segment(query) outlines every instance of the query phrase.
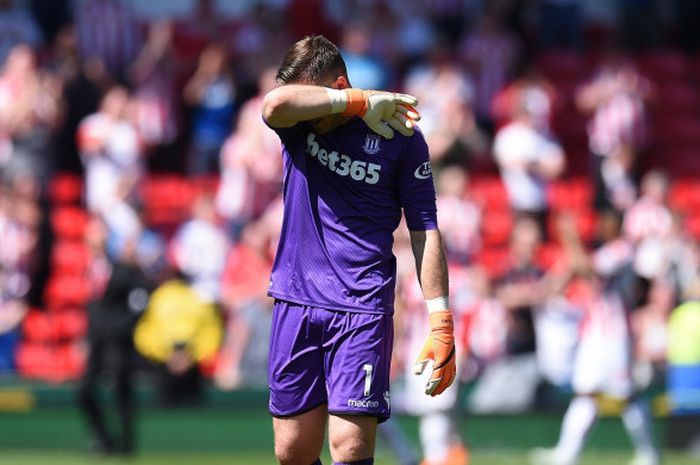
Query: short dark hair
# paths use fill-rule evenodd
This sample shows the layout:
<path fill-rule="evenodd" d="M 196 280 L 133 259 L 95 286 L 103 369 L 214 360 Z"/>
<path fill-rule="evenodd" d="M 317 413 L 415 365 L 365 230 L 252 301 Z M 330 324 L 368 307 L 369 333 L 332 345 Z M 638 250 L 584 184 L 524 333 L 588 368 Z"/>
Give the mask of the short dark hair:
<path fill-rule="evenodd" d="M 277 73 L 276 79 L 279 84 L 304 83 L 320 84 L 329 79 L 334 79 L 339 76 L 347 76 L 346 65 L 336 45 L 321 35 L 310 35 L 296 42 L 287 52 Z"/>

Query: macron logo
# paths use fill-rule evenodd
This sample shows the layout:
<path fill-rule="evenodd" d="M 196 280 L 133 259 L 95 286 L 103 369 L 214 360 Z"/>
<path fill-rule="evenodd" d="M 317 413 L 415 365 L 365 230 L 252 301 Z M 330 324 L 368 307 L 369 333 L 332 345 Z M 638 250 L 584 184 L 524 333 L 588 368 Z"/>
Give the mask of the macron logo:
<path fill-rule="evenodd" d="M 366 400 L 348 399 L 347 403 L 348 407 L 354 407 L 368 409 L 375 409 L 379 407 L 379 402 L 377 401 Z"/>
<path fill-rule="evenodd" d="M 430 178 L 432 174 L 432 171 L 430 162 L 426 162 L 422 164 L 415 170 L 414 174 L 415 178 L 419 179 L 420 180 L 424 180 Z"/>

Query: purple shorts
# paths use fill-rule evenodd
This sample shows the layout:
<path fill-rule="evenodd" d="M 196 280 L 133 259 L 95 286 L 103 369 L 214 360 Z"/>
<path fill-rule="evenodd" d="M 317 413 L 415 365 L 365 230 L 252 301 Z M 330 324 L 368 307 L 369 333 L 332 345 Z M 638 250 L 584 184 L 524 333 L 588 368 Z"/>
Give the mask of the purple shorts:
<path fill-rule="evenodd" d="M 328 404 L 329 413 L 371 416 L 378 417 L 380 422 L 390 418 L 389 376 L 393 339 L 393 315 L 348 312 L 322 309 L 278 300 L 275 303 L 271 329 L 268 378 L 270 391 L 269 410 L 273 416 L 284 417 L 301 414 L 323 404 Z"/>

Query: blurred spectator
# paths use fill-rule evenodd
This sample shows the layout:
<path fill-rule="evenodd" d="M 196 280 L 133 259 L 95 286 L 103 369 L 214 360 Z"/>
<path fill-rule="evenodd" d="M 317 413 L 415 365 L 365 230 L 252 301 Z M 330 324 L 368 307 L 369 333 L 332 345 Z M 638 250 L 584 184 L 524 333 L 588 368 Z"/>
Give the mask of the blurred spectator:
<path fill-rule="evenodd" d="M 6 273 L 3 266 L 0 263 L 0 378 L 15 372 L 15 355 L 17 346 L 21 338 L 21 333 L 20 326 L 27 312 L 27 306 L 22 298 L 28 290 L 28 284 L 25 277 Z"/>
<path fill-rule="evenodd" d="M 673 219 L 673 226 L 669 243 L 670 269 L 668 278 L 675 288 L 675 294 L 679 302 L 694 286 L 700 276 L 700 245 L 693 238 L 689 232 L 686 223 L 687 217 L 681 214 L 675 213 Z"/>
<path fill-rule="evenodd" d="M 0 197 L 0 236 L 2 240 L 3 246 L 0 250 L 0 267 L 3 277 L 3 286 L 0 290 L 5 297 L 13 300 L 26 298 L 34 283 L 33 276 L 38 240 L 38 229 L 42 218 L 38 203 L 38 195 L 37 182 L 30 177 L 18 176 L 13 183 L 5 186 L 1 184 L 2 190 Z"/>
<path fill-rule="evenodd" d="M 190 282 L 192 287 L 205 302 L 218 302 L 220 298 L 220 277 L 225 265 L 229 248 L 229 244 L 227 236 L 219 224 L 212 198 L 207 195 L 202 195 L 194 202 L 191 219 L 183 224 L 178 230 L 172 240 L 171 244 L 174 261 L 178 268 Z"/>
<path fill-rule="evenodd" d="M 41 45 L 43 38 L 40 30 L 34 18 L 23 8 L 18 7 L 15 0 L 0 0 L 0 66 L 4 63 L 11 49 L 22 44 L 27 45 L 33 48 L 37 48 Z"/>
<path fill-rule="evenodd" d="M 520 218 L 513 227 L 509 249 L 510 266 L 496 281 L 494 285 L 497 304 L 479 310 L 483 312 L 488 309 L 493 314 L 478 317 L 491 319 L 491 328 L 495 328 L 505 315 L 505 336 L 502 357 L 491 360 L 486 366 L 470 400 L 470 410 L 479 413 L 514 413 L 524 411 L 531 407 L 535 398 L 536 390 L 540 380 L 535 353 L 534 311 L 536 306 L 540 304 L 537 285 L 545 272 L 535 263 L 535 255 L 540 245 L 542 238 L 537 222 L 530 218 Z M 517 380 L 519 388 L 516 392 L 509 388 Z"/>
<path fill-rule="evenodd" d="M 37 23 L 42 31 L 47 43 L 53 42 L 57 33 L 71 20 L 71 8 L 72 0 L 53 0 L 48 2 L 41 0 L 29 0 L 30 8 Z"/>
<path fill-rule="evenodd" d="M 217 212 L 229 223 L 229 232 L 238 237 L 245 223 L 259 217 L 267 206 L 281 192 L 282 176 L 282 160 L 280 143 L 274 132 L 261 120 L 262 98 L 275 84 L 276 68 L 268 68 L 259 77 L 259 93 L 242 106 L 235 129 L 223 145 L 221 153 L 221 180 L 216 197 Z"/>
<path fill-rule="evenodd" d="M 255 376 L 243 377 L 242 368 L 243 357 L 250 349 L 267 342 L 265 337 L 253 337 L 257 334 L 267 334 L 266 324 L 271 313 L 272 301 L 267 295 L 269 276 L 272 266 L 268 243 L 270 236 L 261 223 L 250 222 L 246 225 L 240 242 L 233 248 L 228 256 L 226 266 L 222 275 L 222 293 L 221 300 L 227 316 L 225 341 L 217 365 L 215 380 L 218 387 L 229 390 L 240 386 L 244 379 L 255 380 Z M 259 365 L 265 366 L 263 359 Z"/>
<path fill-rule="evenodd" d="M 457 166 L 450 166 L 440 171 L 440 175 L 437 179 L 437 198 L 438 220 L 443 238 L 445 251 L 450 263 L 468 263 L 481 246 L 480 239 L 480 230 L 482 213 L 481 209 L 477 204 L 466 197 L 468 182 L 468 176 L 465 170 Z"/>
<path fill-rule="evenodd" d="M 140 226 L 140 221 L 132 206 L 135 201 L 136 190 L 144 170 L 140 137 L 133 123 L 133 105 L 127 90 L 121 87 L 114 87 L 104 96 L 98 112 L 87 117 L 80 124 L 77 137 L 81 155 L 85 168 L 85 179 L 86 203 L 89 210 L 101 216 L 105 221 L 112 232 L 127 237 L 133 235 Z"/>
<path fill-rule="evenodd" d="M 492 102 L 492 112 L 495 124 L 497 129 L 508 123 L 513 116 L 517 114 L 518 107 L 524 100 L 529 99 L 533 102 L 532 106 L 535 111 L 533 116 L 536 120 L 535 125 L 544 130 L 549 130 L 551 123 L 551 116 L 559 101 L 556 89 L 536 67 L 528 67 L 520 75 L 507 86 L 500 90 Z"/>
<path fill-rule="evenodd" d="M 634 184 L 636 161 L 640 151 L 645 148 L 647 139 L 647 126 L 645 103 L 651 96 L 650 84 L 623 58 L 612 52 L 601 66 L 590 81 L 580 88 L 575 96 L 577 106 L 583 113 L 592 115 L 588 126 L 589 148 L 593 156 L 593 164 L 595 175 L 595 193 L 594 206 L 598 211 L 612 207 L 619 211 L 630 206 L 635 197 Z"/>
<path fill-rule="evenodd" d="M 136 56 L 140 47 L 140 41 L 138 25 L 128 3 L 123 0 L 85 0 L 80 3 L 75 12 L 75 25 L 77 32 L 80 52 L 83 60 L 98 59 L 102 62 L 111 75 L 120 80 L 124 79 L 127 68 Z"/>
<path fill-rule="evenodd" d="M 641 185 L 641 196 L 625 213 L 623 226 L 624 234 L 636 247 L 634 263 L 635 272 L 640 276 L 648 280 L 666 277 L 670 271 L 671 261 L 671 237 L 674 226 L 673 217 L 667 203 L 668 192 L 670 181 L 666 175 L 659 171 L 651 171 L 644 176 Z"/>
<path fill-rule="evenodd" d="M 508 311 L 506 346 L 506 354 L 513 355 L 527 353 L 533 353 L 535 349 L 535 341 L 533 321 L 533 307 L 538 304 L 538 296 L 535 291 L 535 285 L 542 277 L 544 272 L 535 262 L 536 253 L 541 243 L 542 237 L 536 222 L 526 218 L 517 221 L 513 228 L 510 244 L 510 267 L 496 282 L 496 296 Z"/>
<path fill-rule="evenodd" d="M 580 50 L 583 44 L 582 27 L 582 18 L 580 0 L 540 0 L 539 21 L 539 34 L 540 46 L 543 50 L 561 48 Z"/>
<path fill-rule="evenodd" d="M 542 105 L 546 103 L 539 94 L 526 93 L 522 95 L 512 121 L 497 132 L 494 142 L 493 149 L 495 158 L 499 165 L 502 177 L 508 194 L 511 207 L 517 216 L 531 216 L 536 219 L 543 234 L 546 234 L 548 209 L 547 192 L 548 182 L 560 176 L 565 168 L 565 157 L 561 147 L 542 124 L 545 119 L 542 115 L 543 111 Z"/>
<path fill-rule="evenodd" d="M 91 438 L 91 448 L 93 452 L 108 454 L 130 454 L 135 450 L 134 411 L 135 405 L 133 379 L 136 355 L 133 342 L 133 332 L 136 322 L 147 305 L 150 285 L 143 274 L 138 263 L 139 236 L 124 238 L 111 261 L 104 255 L 107 231 L 98 220 L 93 220 L 88 239 L 93 255 L 93 263 L 91 279 L 92 298 L 88 305 L 89 321 L 87 336 L 89 351 L 85 371 L 78 388 L 78 402 L 87 422 Z M 102 377 L 112 378 L 119 432 L 115 435 L 108 427 L 99 392 Z"/>
<path fill-rule="evenodd" d="M 20 207 L 6 185 L 0 182 L 0 236 L 3 242 L 3 248 L 0 254 L 0 375 L 9 374 L 14 370 L 15 351 L 21 336 L 20 325 L 27 312 L 26 298 L 31 286 L 30 275 L 30 269 L 36 238 L 32 225 L 22 225 L 21 218 L 17 215 Z"/>
<path fill-rule="evenodd" d="M 481 127 L 493 131 L 493 117 L 491 113 L 492 100 L 499 90 L 504 87 L 519 57 L 520 45 L 504 26 L 501 18 L 495 9 L 487 9 L 482 15 L 473 31 L 464 37 L 460 45 L 460 52 L 461 58 L 474 78 L 475 84 L 474 110 Z"/>
<path fill-rule="evenodd" d="M 390 47 L 403 59 L 398 68 L 412 64 L 422 59 L 436 48 L 436 32 L 429 20 L 429 5 L 420 0 L 388 0 L 387 4 L 394 22 L 392 29 L 393 35 Z"/>
<path fill-rule="evenodd" d="M 50 65 L 52 69 L 63 80 L 63 85 L 61 98 L 62 114 L 57 130 L 56 145 L 57 157 L 56 170 L 78 173 L 84 171 L 78 147 L 78 141 L 76 135 L 80 124 L 85 117 L 96 112 L 104 93 L 113 85 L 112 79 L 108 74 L 103 62 L 97 58 L 82 61 L 79 55 L 76 32 L 74 26 L 65 26 L 57 35 Z"/>
<path fill-rule="evenodd" d="M 184 89 L 183 97 L 186 104 L 193 108 L 191 147 L 188 163 L 188 171 L 190 175 L 204 175 L 217 173 L 219 168 L 219 151 L 229 133 L 233 123 L 236 93 L 235 85 L 228 62 L 226 50 L 220 45 L 210 45 L 201 53 L 197 68 L 194 74 L 187 83 Z"/>
<path fill-rule="evenodd" d="M 0 75 L 0 170 L 4 170 L 6 175 L 19 172 L 30 172 L 45 182 L 50 172 L 51 160 L 51 132 L 55 127 L 59 113 L 58 98 L 60 94 L 60 83 L 51 76 L 38 69 L 34 52 L 27 45 L 18 45 L 11 49 Z"/>
<path fill-rule="evenodd" d="M 137 324 L 134 335 L 135 346 L 140 354 L 157 364 L 160 400 L 166 405 L 177 406 L 201 402 L 203 392 L 202 377 L 199 367 L 200 362 L 213 358 L 219 348 L 222 338 L 222 325 L 220 316 L 214 305 L 203 299 L 200 294 L 184 281 L 180 279 L 174 279 L 165 282 L 152 293 L 146 311 Z"/>
<path fill-rule="evenodd" d="M 600 238 L 601 245 L 590 256 L 584 248 L 573 221 L 569 220 L 560 222 L 560 238 L 567 253 L 570 277 L 581 276 L 587 281 L 589 292 L 583 295 L 581 300 L 586 309 L 574 366 L 572 385 L 575 394 L 564 417 L 558 443 L 553 449 L 536 449 L 531 456 L 531 464 L 551 464 L 576 463 L 582 451 L 586 437 L 599 415 L 594 395 L 604 394 L 627 401 L 621 418 L 635 449 L 634 464 L 659 465 L 659 454 L 654 445 L 650 417 L 643 402 L 635 397 L 635 387 L 632 376 L 632 336 L 629 324 L 629 313 L 634 305 L 634 277 L 632 270 L 633 248 L 623 237 L 619 215 L 610 212 L 606 218 L 609 227 L 600 230 L 603 234 Z"/>
<path fill-rule="evenodd" d="M 496 297 L 493 283 L 485 270 L 475 267 L 470 271 L 470 286 L 462 286 L 456 289 L 454 293 L 466 295 L 466 304 L 469 308 L 465 312 L 468 319 L 465 350 L 468 350 L 470 359 L 482 367 L 502 358 L 506 352 L 506 342 L 508 331 L 508 319 L 507 310 Z M 472 373 L 465 375 L 468 379 L 476 374 L 472 368 Z"/>
<path fill-rule="evenodd" d="M 667 356 L 669 364 L 667 383 L 669 392 L 671 411 L 675 414 L 697 414 L 700 410 L 700 402 L 697 393 L 700 388 L 700 320 L 700 282 L 695 282 L 684 297 L 683 303 L 672 311 L 668 324 L 668 349 Z M 698 439 L 696 433 L 694 439 Z"/>
<path fill-rule="evenodd" d="M 421 121 L 420 126 L 430 150 L 430 154 L 434 169 L 438 172 L 440 167 L 453 164 L 464 167 L 467 163 L 476 161 L 486 152 L 488 143 L 484 134 L 477 126 L 471 106 L 474 96 L 474 91 L 471 80 L 464 70 L 452 62 L 444 44 L 438 44 L 432 48 L 427 62 L 419 62 L 407 72 L 404 85 L 406 92 L 416 96 L 420 102 Z"/>
<path fill-rule="evenodd" d="M 668 345 L 667 323 L 670 313 L 674 306 L 676 295 L 675 290 L 670 282 L 663 279 L 659 279 L 652 282 L 648 294 L 648 299 L 642 306 L 637 308 L 631 316 L 631 327 L 634 338 L 634 356 L 637 364 L 643 366 L 651 377 L 653 367 L 658 371 L 664 370 Z"/>
<path fill-rule="evenodd" d="M 78 49 L 77 38 L 73 25 L 67 24 L 62 27 L 56 32 L 56 36 L 52 43 L 50 56 L 46 66 L 64 85 L 77 77 L 80 71 L 81 66 L 81 62 Z"/>
<path fill-rule="evenodd" d="M 178 129 L 178 113 L 179 107 L 176 97 L 176 85 L 175 80 L 177 72 L 173 48 L 173 26 L 168 20 L 150 24 L 146 42 L 130 68 L 129 73 L 131 80 L 135 87 L 134 96 L 136 109 L 135 122 L 144 143 L 156 150 L 154 156 L 166 158 L 165 162 L 172 165 L 172 150 L 168 151 L 168 147 L 175 141 Z"/>
<path fill-rule="evenodd" d="M 385 89 L 388 81 L 387 76 L 387 71 L 379 60 L 372 56 L 371 51 L 372 39 L 370 26 L 366 24 L 357 22 L 349 24 L 345 26 L 340 47 L 341 53 L 346 64 L 349 81 L 353 87 L 364 89 Z"/>

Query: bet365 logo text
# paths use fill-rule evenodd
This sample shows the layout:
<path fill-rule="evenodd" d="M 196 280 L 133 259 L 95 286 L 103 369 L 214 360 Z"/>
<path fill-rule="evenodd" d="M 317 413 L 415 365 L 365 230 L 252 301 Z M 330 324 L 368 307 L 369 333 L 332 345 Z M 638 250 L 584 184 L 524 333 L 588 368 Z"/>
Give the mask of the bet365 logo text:
<path fill-rule="evenodd" d="M 381 170 L 381 165 L 373 163 L 369 163 L 359 160 L 354 160 L 345 154 L 341 154 L 336 151 L 329 152 L 320 146 L 314 133 L 309 133 L 307 140 L 307 145 L 306 152 L 312 157 L 316 158 L 320 164 L 339 175 L 344 177 L 349 175 L 353 179 L 357 181 L 363 181 L 368 184 L 376 184 L 379 180 L 379 173 Z"/>

